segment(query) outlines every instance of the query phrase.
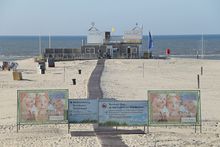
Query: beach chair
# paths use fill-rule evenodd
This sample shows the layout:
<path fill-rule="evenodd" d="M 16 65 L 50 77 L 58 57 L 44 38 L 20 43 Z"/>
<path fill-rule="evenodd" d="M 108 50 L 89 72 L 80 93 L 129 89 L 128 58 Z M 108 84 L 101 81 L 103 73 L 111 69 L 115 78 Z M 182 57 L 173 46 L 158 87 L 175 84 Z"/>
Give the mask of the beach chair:
<path fill-rule="evenodd" d="M 15 62 L 11 62 L 9 66 L 9 68 L 13 70 L 14 71 L 17 69 L 18 65 L 19 64 Z"/>

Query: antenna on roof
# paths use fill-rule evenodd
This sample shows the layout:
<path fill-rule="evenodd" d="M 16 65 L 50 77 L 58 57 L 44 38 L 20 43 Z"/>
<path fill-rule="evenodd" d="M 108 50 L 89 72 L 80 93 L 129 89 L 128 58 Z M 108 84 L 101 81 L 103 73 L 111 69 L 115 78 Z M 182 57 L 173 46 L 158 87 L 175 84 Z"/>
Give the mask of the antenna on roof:
<path fill-rule="evenodd" d="M 93 22 L 91 24 L 92 26 L 88 31 L 94 30 L 97 31 L 99 30 L 95 27 L 95 23 Z"/>
<path fill-rule="evenodd" d="M 136 26 L 131 30 L 136 30 L 138 27 L 138 23 L 136 21 Z"/>

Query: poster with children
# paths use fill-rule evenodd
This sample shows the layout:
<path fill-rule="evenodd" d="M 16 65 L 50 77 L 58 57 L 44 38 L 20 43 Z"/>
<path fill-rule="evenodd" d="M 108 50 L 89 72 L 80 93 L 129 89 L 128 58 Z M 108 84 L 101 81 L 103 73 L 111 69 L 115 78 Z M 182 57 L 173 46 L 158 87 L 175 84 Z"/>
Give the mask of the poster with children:
<path fill-rule="evenodd" d="M 149 108 L 149 112 L 150 116 L 149 120 L 151 124 L 199 124 L 200 122 L 200 91 L 194 90 L 195 91 L 179 90 L 153 90 L 148 92 Z"/>
<path fill-rule="evenodd" d="M 67 122 L 67 108 L 68 90 L 58 89 L 54 89 L 56 90 L 18 90 L 17 93 L 17 98 L 18 104 L 17 102 L 18 108 L 17 106 L 18 118 L 18 122 L 21 124 L 28 124 L 41 123 L 39 124 L 48 123 L 52 123 Z"/>

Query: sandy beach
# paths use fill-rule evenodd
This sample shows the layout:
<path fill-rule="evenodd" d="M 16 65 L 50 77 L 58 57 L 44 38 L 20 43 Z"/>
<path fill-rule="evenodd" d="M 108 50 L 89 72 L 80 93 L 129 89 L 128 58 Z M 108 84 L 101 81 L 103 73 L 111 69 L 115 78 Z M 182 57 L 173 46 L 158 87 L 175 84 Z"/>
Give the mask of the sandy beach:
<path fill-rule="evenodd" d="M 194 133 L 194 129 L 192 126 L 184 127 L 174 127 L 170 126 L 166 127 L 150 127 L 150 133 L 143 135 L 122 135 L 123 141 L 130 146 L 205 146 L 203 147 L 212 146 L 220 146 L 220 117 L 219 113 L 220 99 L 219 100 L 220 94 L 219 90 L 220 88 L 220 79 L 218 75 L 220 74 L 220 61 L 208 60 L 184 59 L 172 59 L 168 60 L 108 60 L 105 67 L 102 78 L 102 86 L 105 97 L 115 98 L 119 100 L 147 100 L 147 90 L 195 90 L 198 88 L 197 79 L 197 75 L 201 73 L 201 65 L 203 68 L 203 75 L 200 75 L 201 104 L 202 110 L 202 133 Z M 139 129 L 144 129 L 140 127 Z"/>
<path fill-rule="evenodd" d="M 201 107 L 202 105 L 202 133 L 194 133 L 194 126 L 176 127 L 171 126 L 163 127 L 150 127 L 150 134 L 121 134 L 122 141 L 127 145 L 132 147 L 165 146 L 216 146 L 220 146 L 220 115 L 217 113 L 220 112 L 220 91 L 219 93 L 220 85 L 220 61 L 216 60 L 177 59 L 159 60 L 134 59 L 130 60 L 111 59 L 105 61 L 105 67 L 101 79 L 101 87 L 104 94 L 103 98 L 114 98 L 118 100 L 147 100 L 147 90 L 197 90 L 197 75 L 200 74 Z M 18 61 L 18 70 L 22 72 L 23 80 L 17 81 L 13 81 L 12 71 L 0 71 L 0 146 L 61 146 L 80 146 L 87 147 L 100 146 L 101 141 L 95 135 L 89 136 L 71 136 L 67 131 L 67 125 L 31 125 L 21 126 L 21 130 L 16 134 L 17 104 L 17 90 L 36 89 L 69 89 L 69 94 L 70 98 L 87 98 L 87 86 L 89 78 L 98 60 L 56 62 L 56 68 L 47 68 L 46 74 L 42 75 L 37 72 L 37 64 L 32 58 Z M 71 131 L 94 131 L 93 125 L 86 124 L 71 125 Z M 118 127 L 121 129 L 143 129 L 143 127 Z M 76 85 L 71 84 L 74 77 L 76 80 Z M 202 66 L 204 70 L 203 75 L 199 72 Z M 82 75 L 78 74 L 78 69 L 82 69 Z"/>
<path fill-rule="evenodd" d="M 54 125 L 29 125 L 21 126 L 21 130 L 16 134 L 17 104 L 17 90 L 34 89 L 69 89 L 69 94 L 70 98 L 87 98 L 87 84 L 91 73 L 96 65 L 97 60 L 85 61 L 78 61 L 60 62 L 56 62 L 56 68 L 46 68 L 46 74 L 39 74 L 37 67 L 37 64 L 32 57 L 31 59 L 22 60 L 18 61 L 19 66 L 17 70 L 22 72 L 23 80 L 19 81 L 13 81 L 12 71 L 0 71 L 0 136 L 0 146 L 6 147 L 35 146 L 33 147 L 46 146 L 44 147 L 53 146 L 82 146 L 86 147 L 99 146 L 99 143 L 96 137 L 93 136 L 89 137 L 82 137 L 72 136 L 72 138 L 68 132 L 68 128 L 66 124 Z M 71 125 L 71 131 L 93 131 L 93 125 L 88 125 L 81 124 L 77 125 Z M 73 86 L 72 79 L 76 78 L 76 85 Z M 82 69 L 82 73 L 78 74 L 78 69 Z"/>

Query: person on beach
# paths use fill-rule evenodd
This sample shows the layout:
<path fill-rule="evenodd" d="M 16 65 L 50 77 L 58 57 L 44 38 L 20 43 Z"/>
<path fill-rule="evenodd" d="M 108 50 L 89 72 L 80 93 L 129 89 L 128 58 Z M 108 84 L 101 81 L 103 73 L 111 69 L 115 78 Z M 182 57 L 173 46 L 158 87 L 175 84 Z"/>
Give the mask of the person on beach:
<path fill-rule="evenodd" d="M 168 47 L 166 50 L 166 57 L 169 58 L 170 56 L 171 51 Z"/>

